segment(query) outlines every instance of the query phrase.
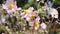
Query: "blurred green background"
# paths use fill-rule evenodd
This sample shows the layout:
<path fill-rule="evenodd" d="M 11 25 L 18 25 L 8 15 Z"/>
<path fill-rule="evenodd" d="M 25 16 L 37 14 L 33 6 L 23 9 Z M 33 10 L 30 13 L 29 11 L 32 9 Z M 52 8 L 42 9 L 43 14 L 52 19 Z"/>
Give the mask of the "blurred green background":
<path fill-rule="evenodd" d="M 18 7 L 27 8 L 31 6 L 35 6 L 33 7 L 37 8 L 37 5 L 36 0 L 16 0 L 17 2 Z M 53 7 L 55 8 L 60 6 L 60 0 L 53 0 Z M 0 0 L 0 4 L 2 4 L 4 0 Z M 45 1 L 46 1 L 47 0 L 45 0 Z M 41 6 L 41 5 L 40 4 L 40 6 Z"/>

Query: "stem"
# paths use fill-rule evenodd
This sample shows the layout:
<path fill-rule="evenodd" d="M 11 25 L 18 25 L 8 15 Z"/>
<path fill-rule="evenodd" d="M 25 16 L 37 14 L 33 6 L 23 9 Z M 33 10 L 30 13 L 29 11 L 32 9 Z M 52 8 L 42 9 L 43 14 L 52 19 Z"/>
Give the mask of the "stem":
<path fill-rule="evenodd" d="M 27 26 L 26 24 L 28 31 L 29 29 L 29 22 L 26 22 Z"/>

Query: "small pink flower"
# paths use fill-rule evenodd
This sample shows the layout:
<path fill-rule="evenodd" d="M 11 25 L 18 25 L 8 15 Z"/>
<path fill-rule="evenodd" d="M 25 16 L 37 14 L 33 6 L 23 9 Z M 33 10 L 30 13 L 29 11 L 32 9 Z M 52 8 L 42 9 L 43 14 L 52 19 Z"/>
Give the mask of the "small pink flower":
<path fill-rule="evenodd" d="M 36 31 L 39 27 L 40 20 L 39 22 L 40 18 L 38 15 L 37 11 L 33 11 L 34 9 L 35 8 L 31 7 L 27 10 L 23 10 L 25 11 L 21 13 L 22 18 L 23 18 L 27 19 L 25 20 L 28 21 L 30 26 L 34 27 L 34 28 Z"/>
<path fill-rule="evenodd" d="M 25 11 L 21 13 L 22 18 L 30 17 L 28 16 L 33 13 L 33 9 L 35 8 L 31 7 L 26 10 L 23 10 Z"/>
<path fill-rule="evenodd" d="M 2 4 L 3 8 L 4 9 L 8 12 L 6 13 L 10 13 L 16 11 L 17 9 L 16 1 L 12 0 L 7 0 L 5 4 Z"/>

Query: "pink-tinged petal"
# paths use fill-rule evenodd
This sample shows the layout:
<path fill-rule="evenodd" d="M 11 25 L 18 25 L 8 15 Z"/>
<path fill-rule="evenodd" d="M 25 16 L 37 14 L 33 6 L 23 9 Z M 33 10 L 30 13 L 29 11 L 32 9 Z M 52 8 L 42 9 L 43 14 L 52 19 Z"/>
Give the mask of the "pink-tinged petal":
<path fill-rule="evenodd" d="M 16 0 L 14 4 L 14 9 L 17 10 Z"/>
<path fill-rule="evenodd" d="M 3 8 L 2 6 L 3 9 L 8 9 L 6 5 L 2 4 Z"/>
<path fill-rule="evenodd" d="M 13 5 L 14 1 L 15 0 L 6 0 L 6 4 L 5 5 L 7 6 L 12 3 Z"/>
<path fill-rule="evenodd" d="M 45 23 L 41 23 L 41 25 L 40 26 L 44 29 L 46 29 L 47 25 Z"/>
<path fill-rule="evenodd" d="M 29 17 L 26 17 L 26 21 L 31 21 Z"/>
<path fill-rule="evenodd" d="M 40 18 L 38 15 L 37 18 L 35 20 L 39 22 Z"/>
<path fill-rule="evenodd" d="M 7 10 L 8 15 L 9 14 L 15 11 L 14 9 L 10 10 Z"/>
<path fill-rule="evenodd" d="M 32 14 L 34 12 L 29 10 L 28 9 L 28 14 Z"/>
<path fill-rule="evenodd" d="M 33 11 L 35 9 L 33 7 L 29 7 L 28 10 Z"/>
<path fill-rule="evenodd" d="M 22 18 L 24 18 L 28 17 L 28 13 L 27 15 L 23 15 Z"/>
<path fill-rule="evenodd" d="M 4 4 L 2 4 L 3 7 L 1 8 L 5 9 L 6 8 Z"/>

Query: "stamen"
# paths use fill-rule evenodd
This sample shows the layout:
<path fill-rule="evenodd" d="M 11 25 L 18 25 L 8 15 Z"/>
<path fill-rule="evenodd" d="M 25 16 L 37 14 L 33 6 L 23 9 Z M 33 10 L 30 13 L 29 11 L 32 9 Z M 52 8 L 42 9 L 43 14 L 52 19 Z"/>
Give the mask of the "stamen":
<path fill-rule="evenodd" d="M 28 10 L 24 10 L 24 14 L 28 14 Z"/>
<path fill-rule="evenodd" d="M 37 23 L 36 21 L 34 24 L 34 27 L 38 27 L 39 25 L 38 21 Z"/>
<path fill-rule="evenodd" d="M 13 4 L 9 4 L 8 8 L 10 9 L 14 8 L 14 5 Z"/>

